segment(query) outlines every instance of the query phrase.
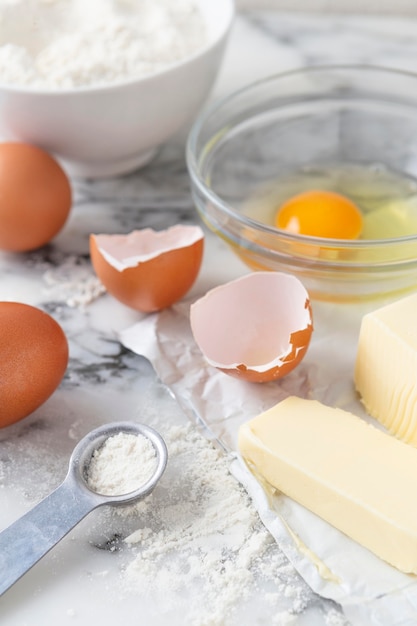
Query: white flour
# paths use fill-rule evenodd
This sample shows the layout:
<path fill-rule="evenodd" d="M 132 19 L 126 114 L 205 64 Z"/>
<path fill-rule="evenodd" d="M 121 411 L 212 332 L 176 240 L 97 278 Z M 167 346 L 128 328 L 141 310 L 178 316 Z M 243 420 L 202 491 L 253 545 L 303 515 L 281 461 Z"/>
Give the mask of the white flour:
<path fill-rule="evenodd" d="M 152 598 L 159 615 L 182 615 L 182 623 L 187 626 L 230 626 L 238 624 L 296 625 L 299 615 L 315 596 L 292 567 L 262 524 L 246 493 L 229 472 L 230 459 L 215 448 L 191 426 L 172 427 L 163 434 L 168 446 L 169 462 L 167 470 L 153 494 L 133 507 L 115 510 L 111 515 L 122 516 L 125 523 L 128 517 L 131 528 L 136 521 L 137 529 L 124 540 L 133 554 L 122 574 L 124 588 L 131 593 Z M 254 597 L 259 609 L 256 617 L 267 621 L 252 619 L 246 614 L 248 602 L 254 604 Z M 262 596 L 257 596 L 262 588 Z"/>
<path fill-rule="evenodd" d="M 105 548 L 114 554 L 107 555 L 108 568 L 114 568 L 119 553 L 119 580 L 113 576 L 109 584 L 101 555 L 92 569 L 100 587 L 114 599 L 115 607 L 129 598 L 139 615 L 143 604 L 155 606 L 155 620 L 147 620 L 146 624 L 159 623 L 186 626 L 298 626 L 308 624 L 303 613 L 306 606 L 317 605 L 323 618 L 317 622 L 325 626 L 347 626 L 347 622 L 334 606 L 322 603 L 300 577 L 262 524 L 246 492 L 229 472 L 230 459 L 215 448 L 190 425 L 182 425 L 168 426 L 179 421 L 176 406 L 167 401 L 161 418 L 159 405 L 154 405 L 154 393 L 145 390 L 141 396 L 141 412 L 147 416 L 147 422 L 161 432 L 168 446 L 169 458 L 167 469 L 152 494 L 135 506 L 120 508 L 106 507 L 97 512 L 90 522 L 74 532 L 79 552 L 85 544 L 87 531 L 90 531 L 90 542 L 102 551 L 110 537 L 116 540 Z M 28 436 L 7 437 L 2 443 L 0 458 L 0 489 L 11 489 L 33 502 L 48 494 L 65 475 L 67 467 L 55 442 L 65 442 L 67 423 L 59 424 L 52 406 L 48 421 L 58 427 L 52 433 L 35 423 Z M 67 452 L 68 456 L 74 444 L 84 433 L 83 420 L 71 422 Z M 83 610 L 69 608 L 66 614 L 83 622 Z M 54 565 L 65 576 L 67 572 L 67 560 L 56 561 Z M 114 461 L 109 459 L 107 470 L 114 475 Z M 28 435 L 23 424 L 17 427 Z M 121 545 L 119 537 L 128 537 Z"/>
<path fill-rule="evenodd" d="M 154 73 L 192 54 L 205 45 L 207 38 L 206 26 L 194 0 L 97 0 L 0 0 L 0 82 L 4 83 L 44 88 L 72 88 L 110 84 Z"/>
<path fill-rule="evenodd" d="M 150 440 L 145 436 L 121 432 L 116 435 L 109 437 L 99 449 L 94 452 L 88 468 L 88 484 L 91 489 L 103 495 L 120 495 L 129 493 L 139 488 L 147 482 L 155 472 L 157 461 L 155 450 Z"/>
<path fill-rule="evenodd" d="M 48 268 L 42 276 L 47 287 L 45 290 L 51 300 L 64 303 L 71 308 L 76 308 L 83 310 L 90 304 L 106 291 L 104 287 L 93 271 L 90 262 L 81 258 L 73 256 L 69 256 L 60 261 L 58 265 Z"/>

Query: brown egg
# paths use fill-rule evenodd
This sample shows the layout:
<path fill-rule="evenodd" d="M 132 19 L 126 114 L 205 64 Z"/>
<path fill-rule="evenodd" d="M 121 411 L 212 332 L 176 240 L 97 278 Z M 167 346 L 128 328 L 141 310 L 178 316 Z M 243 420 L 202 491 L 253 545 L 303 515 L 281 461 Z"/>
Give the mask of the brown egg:
<path fill-rule="evenodd" d="M 252 382 L 266 382 L 283 377 L 296 367 L 306 354 L 313 329 L 311 308 L 308 293 L 300 281 L 292 275 L 278 272 L 254 272 L 213 289 L 204 296 L 192 304 L 190 311 L 191 328 L 196 342 L 208 363 L 228 374 Z"/>
<path fill-rule="evenodd" d="M 33 250 L 46 244 L 61 230 L 69 214 L 71 206 L 71 188 L 66 174 L 54 158 L 44 151 L 34 146 L 22 143 L 0 143 L 0 249 L 19 252 Z"/>
<path fill-rule="evenodd" d="M 178 225 L 162 231 L 155 231 L 151 229 L 136 230 L 127 235 L 90 235 L 90 251 L 92 264 L 97 275 L 110 294 L 129 307 L 144 312 L 157 311 L 169 306 L 183 297 L 192 286 L 198 275 L 203 257 L 204 235 L 200 227 L 196 226 Z"/>
<path fill-rule="evenodd" d="M 51 316 L 32 306 L 14 302 L 0 302 L 0 427 L 7 426 L 27 416 L 45 402 L 58 386 L 66 370 L 68 359 L 68 345 L 66 337 L 60 326 Z"/>

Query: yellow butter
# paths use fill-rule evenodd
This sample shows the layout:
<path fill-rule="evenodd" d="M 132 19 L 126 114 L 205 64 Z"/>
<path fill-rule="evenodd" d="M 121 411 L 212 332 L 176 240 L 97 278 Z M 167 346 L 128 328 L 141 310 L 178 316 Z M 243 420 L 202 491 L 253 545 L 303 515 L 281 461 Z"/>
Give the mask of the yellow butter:
<path fill-rule="evenodd" d="M 364 316 L 361 326 L 355 370 L 355 384 L 368 413 L 380 421 L 390 432 L 408 443 L 417 446 L 417 293 L 374 311 Z"/>
<path fill-rule="evenodd" d="M 415 501 L 417 490 L 417 449 L 403 443 L 348 412 L 323 405 L 316 401 L 290 397 L 240 427 L 238 444 L 242 456 L 257 475 L 337 528 L 384 560 L 407 573 L 417 573 L 417 508 Z"/>

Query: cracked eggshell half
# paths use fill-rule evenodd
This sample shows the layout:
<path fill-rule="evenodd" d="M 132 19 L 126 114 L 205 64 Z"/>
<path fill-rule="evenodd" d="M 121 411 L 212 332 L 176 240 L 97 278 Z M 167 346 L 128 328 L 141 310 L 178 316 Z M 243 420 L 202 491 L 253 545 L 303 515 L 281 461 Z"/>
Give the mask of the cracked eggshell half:
<path fill-rule="evenodd" d="M 192 332 L 196 342 L 209 364 L 228 374 L 252 382 L 266 382 L 280 378 L 286 375 L 300 363 L 307 351 L 313 330 L 312 313 L 309 296 L 303 284 L 294 276 L 285 273 L 269 271 L 265 272 L 254 272 L 213 289 L 204 296 L 191 305 L 190 320 Z"/>
<path fill-rule="evenodd" d="M 90 234 L 90 255 L 94 270 L 109 293 L 125 305 L 142 312 L 153 312 L 168 307 L 183 297 L 192 286 L 198 275 L 203 257 L 204 241 L 204 233 L 199 226 L 177 225 L 162 231 L 156 231 L 150 228 L 134 231 L 126 235 Z"/>

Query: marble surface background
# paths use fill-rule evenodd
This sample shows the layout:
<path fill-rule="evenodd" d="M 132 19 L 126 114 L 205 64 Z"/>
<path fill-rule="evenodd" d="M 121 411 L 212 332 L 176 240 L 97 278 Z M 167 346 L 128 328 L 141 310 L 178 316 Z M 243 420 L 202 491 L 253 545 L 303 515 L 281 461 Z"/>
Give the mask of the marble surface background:
<path fill-rule="evenodd" d="M 192 203 L 184 157 L 184 136 L 179 136 L 169 145 L 162 147 L 156 159 L 142 170 L 123 177 L 99 181 L 73 180 L 74 206 L 69 223 L 52 244 L 36 252 L 19 255 L 0 253 L 0 299 L 16 300 L 39 306 L 53 315 L 63 327 L 70 341 L 70 364 L 62 385 L 49 401 L 29 418 L 0 432 L 0 528 L 6 526 L 60 483 L 66 472 L 68 458 L 76 442 L 93 427 L 117 419 L 132 419 L 161 425 L 161 416 L 181 425 L 186 419 L 165 388 L 159 383 L 147 361 L 122 348 L 117 338 L 117 332 L 135 322 L 139 316 L 105 294 L 89 303 L 92 285 L 88 254 L 89 232 L 125 232 L 147 226 L 163 228 L 176 223 L 196 223 L 198 219 Z M 417 67 L 416 21 L 409 19 L 355 16 L 342 17 L 251 11 L 237 17 L 221 72 L 211 98 L 217 98 L 257 78 L 285 70 L 313 64 L 336 63 L 368 63 L 415 71 Z M 111 530 L 106 527 L 108 519 L 94 516 L 87 519 L 35 568 L 0 600 L 0 622 L 6 626 L 48 626 L 54 624 L 90 624 L 93 620 L 103 626 L 111 626 L 117 621 L 129 626 L 137 624 L 184 624 L 181 614 L 149 622 L 145 608 L 134 597 L 122 601 L 117 591 L 117 580 L 123 557 L 101 548 Z M 201 274 L 191 294 L 203 293 L 210 287 L 247 271 L 223 243 L 207 232 L 207 246 Z M 339 626 L 344 623 L 341 613 L 330 603 L 311 597 L 304 611 L 293 617 L 292 625 Z M 261 593 L 240 625 L 273 624 L 273 617 L 264 606 Z"/>
<path fill-rule="evenodd" d="M 272 9 L 276 11 L 281 11 L 285 10 L 305 12 L 329 14 L 365 14 L 378 15 L 382 14 L 401 15 L 417 15 L 417 6 L 413 0 L 398 0 L 395 2 L 392 0 L 369 0 L 366 4 L 358 0 L 237 0 L 236 2 L 238 9 L 245 10 L 259 10 Z"/>

